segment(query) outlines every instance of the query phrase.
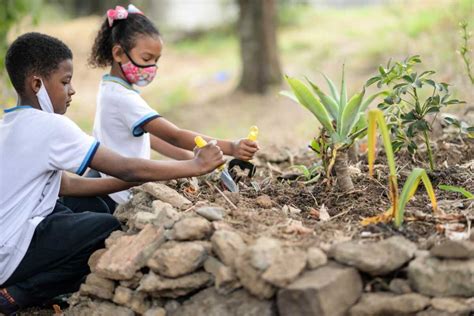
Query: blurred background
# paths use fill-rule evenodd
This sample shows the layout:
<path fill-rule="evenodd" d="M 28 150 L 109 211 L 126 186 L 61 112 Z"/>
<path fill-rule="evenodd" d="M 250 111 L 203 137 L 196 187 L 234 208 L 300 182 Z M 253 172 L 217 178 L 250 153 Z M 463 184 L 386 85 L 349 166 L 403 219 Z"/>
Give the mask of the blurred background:
<path fill-rule="evenodd" d="M 325 87 L 321 71 L 338 83 L 344 62 L 349 94 L 360 90 L 365 82 L 376 73 L 378 66 L 391 60 L 401 60 L 410 55 L 421 54 L 423 70 L 430 69 L 437 71 L 437 79 L 452 84 L 452 94 L 468 103 L 461 105 L 453 105 L 448 111 L 459 114 L 474 105 L 474 90 L 459 52 L 462 46 L 462 38 L 459 23 L 466 20 L 471 33 L 474 26 L 474 0 L 142 0 L 132 2 L 154 21 L 162 34 L 165 44 L 156 79 L 141 92 L 145 100 L 162 115 L 181 127 L 190 129 L 216 137 L 233 139 L 245 137 L 250 126 L 257 125 L 261 132 L 260 141 L 263 146 L 285 146 L 292 149 L 305 147 L 318 130 L 317 122 L 308 111 L 277 93 L 287 88 L 283 79 L 284 74 L 302 78 L 306 76 Z M 13 106 L 16 101 L 14 92 L 6 77 L 3 60 L 7 46 L 20 34 L 30 31 L 42 32 L 59 38 L 71 48 L 74 54 L 74 73 L 73 82 L 76 92 L 67 115 L 88 133 L 92 130 L 98 87 L 101 77 L 109 69 L 92 69 L 87 66 L 87 59 L 95 36 L 107 10 L 118 5 L 127 6 L 129 2 L 120 1 L 66 0 L 0 0 L 0 83 L 0 100 L 3 107 Z M 474 39 L 469 44 L 471 59 Z"/>

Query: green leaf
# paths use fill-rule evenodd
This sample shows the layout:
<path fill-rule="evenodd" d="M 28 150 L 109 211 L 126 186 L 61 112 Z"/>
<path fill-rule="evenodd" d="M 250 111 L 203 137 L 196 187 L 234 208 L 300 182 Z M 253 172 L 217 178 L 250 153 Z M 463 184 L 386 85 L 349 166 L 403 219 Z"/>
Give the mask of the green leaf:
<path fill-rule="evenodd" d="M 373 101 L 373 100 L 379 96 L 384 95 L 388 95 L 389 92 L 387 91 L 382 91 L 377 93 L 376 93 L 369 96 L 362 104 L 360 111 L 363 112 L 361 111 L 365 112 L 365 111 L 368 107 Z"/>
<path fill-rule="evenodd" d="M 299 101 L 295 95 L 292 91 L 288 91 L 284 90 L 285 91 L 280 91 L 279 94 L 283 96 L 285 96 L 297 103 L 299 103 Z"/>
<path fill-rule="evenodd" d="M 342 137 L 347 137 L 351 133 L 352 129 L 358 121 L 363 97 L 365 93 L 365 88 L 363 91 L 354 95 L 349 101 L 342 114 L 340 123 L 337 125 L 339 133 Z"/>
<path fill-rule="evenodd" d="M 340 113 L 341 115 L 347 103 L 347 92 L 345 80 L 345 65 L 343 64 L 342 74 L 341 83 L 341 90 L 339 103 Z"/>
<path fill-rule="evenodd" d="M 465 189 L 465 188 L 457 186 L 445 185 L 439 185 L 438 187 L 443 190 L 453 192 L 460 193 L 465 197 L 468 199 L 474 199 L 474 194 L 473 194 Z"/>
<path fill-rule="evenodd" d="M 314 92 L 318 95 L 321 101 L 321 102 L 325 107 L 328 112 L 329 112 L 333 119 L 337 121 L 339 117 L 339 107 L 336 101 L 331 97 L 322 92 L 320 88 L 310 80 L 307 77 L 306 79 L 312 88 Z"/>
<path fill-rule="evenodd" d="M 424 185 L 432 203 L 433 210 L 436 211 L 437 205 L 435 194 L 430 180 L 425 170 L 420 168 L 414 168 L 408 177 L 403 187 L 402 191 L 400 195 L 398 206 L 395 213 L 395 225 L 397 228 L 400 227 L 403 222 L 405 207 L 408 201 L 412 198 L 416 191 L 421 180 L 423 181 Z"/>
<path fill-rule="evenodd" d="M 324 77 L 330 89 L 333 98 L 338 104 L 340 101 L 340 99 L 338 94 L 337 89 L 335 85 L 331 79 L 329 78 L 324 74 L 322 74 Z"/>
<path fill-rule="evenodd" d="M 299 103 L 304 106 L 310 111 L 314 114 L 314 115 L 335 141 L 338 139 L 337 134 L 333 127 L 331 123 L 330 115 L 322 104 L 300 80 L 293 78 L 287 76 L 286 79 L 294 93 Z"/>

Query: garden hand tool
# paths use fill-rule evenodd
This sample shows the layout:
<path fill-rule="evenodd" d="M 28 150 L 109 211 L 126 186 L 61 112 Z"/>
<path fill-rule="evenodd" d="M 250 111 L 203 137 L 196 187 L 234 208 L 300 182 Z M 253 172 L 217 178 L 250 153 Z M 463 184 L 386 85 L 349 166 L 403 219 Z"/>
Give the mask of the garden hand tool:
<path fill-rule="evenodd" d="M 248 161 L 246 161 L 238 159 L 234 159 L 229 162 L 229 166 L 228 169 L 235 183 L 237 183 L 241 180 L 242 176 L 239 172 L 235 171 L 237 166 L 244 172 L 248 169 L 247 177 L 249 178 L 253 177 L 256 171 L 256 169 L 255 165 L 254 165 Z M 247 139 L 252 141 L 256 141 L 258 136 L 259 130 L 257 126 L 252 126 L 249 133 L 247 137 Z"/>
<path fill-rule="evenodd" d="M 231 192 L 238 192 L 239 190 L 238 186 L 234 181 L 229 173 L 225 168 L 225 164 L 224 164 L 220 166 L 216 169 L 220 172 L 220 178 L 221 180 L 223 185 Z M 200 136 L 196 136 L 195 138 L 195 142 L 198 148 L 201 148 L 207 145 L 207 142 Z"/>

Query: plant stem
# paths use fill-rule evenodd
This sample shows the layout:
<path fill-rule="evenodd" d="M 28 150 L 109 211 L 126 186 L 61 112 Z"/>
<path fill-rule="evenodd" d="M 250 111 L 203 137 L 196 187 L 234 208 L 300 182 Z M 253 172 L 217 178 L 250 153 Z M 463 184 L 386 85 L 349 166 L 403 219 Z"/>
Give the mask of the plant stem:
<path fill-rule="evenodd" d="M 427 131 L 425 129 L 423 132 L 425 144 L 426 144 L 428 156 L 430 166 L 430 170 L 433 171 L 434 171 L 434 162 L 431 148 Z"/>

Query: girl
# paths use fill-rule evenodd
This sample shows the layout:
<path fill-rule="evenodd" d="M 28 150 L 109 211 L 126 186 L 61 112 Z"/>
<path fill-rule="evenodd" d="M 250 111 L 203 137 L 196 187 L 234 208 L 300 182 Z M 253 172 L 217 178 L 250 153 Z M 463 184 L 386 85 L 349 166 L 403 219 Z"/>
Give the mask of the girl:
<path fill-rule="evenodd" d="M 124 157 L 99 144 L 93 137 L 87 135 L 69 119 L 61 114 L 65 113 L 75 92 L 71 83 L 73 71 L 72 52 L 64 43 L 47 35 L 36 33 L 27 33 L 15 40 L 9 48 L 5 59 L 8 75 L 18 95 L 18 106 L 5 110 L 5 116 L 0 120 L 0 314 L 10 315 L 22 307 L 39 304 L 60 294 L 73 292 L 78 289 L 83 277 L 89 273 L 88 258 L 96 250 L 104 247 L 104 241 L 112 231 L 120 229 L 120 224 L 114 216 L 104 213 L 96 213 L 92 207 L 86 212 L 76 212 L 57 200 L 59 195 L 78 196 L 94 196 L 107 194 L 130 188 L 135 182 L 157 181 L 205 174 L 225 162 L 222 153 L 218 147 L 212 144 L 198 150 L 193 160 L 164 162 Z M 125 182 L 115 178 L 91 179 L 71 175 L 71 173 L 82 175 L 89 166 L 102 172 L 129 182 Z"/>
<path fill-rule="evenodd" d="M 95 40 L 89 60 L 90 65 L 94 67 L 110 67 L 110 73 L 104 76 L 100 84 L 94 128 L 94 134 L 102 143 L 125 156 L 150 159 L 150 148 L 176 160 L 189 159 L 194 145 L 194 139 L 198 134 L 189 130 L 181 129 L 164 118 L 151 108 L 132 85 L 144 86 L 150 83 L 154 78 L 158 67 L 157 63 L 162 54 L 163 42 L 159 32 L 150 20 L 133 5 L 129 5 L 128 10 L 118 6 L 114 9 L 108 10 L 107 15 Z M 244 160 L 250 160 L 259 148 L 257 143 L 249 140 L 242 139 L 235 142 L 220 140 L 216 141 L 223 153 Z M 109 195 L 116 203 L 123 203 L 129 200 L 131 194 L 127 191 Z M 203 136 L 208 141 L 212 138 Z"/>

